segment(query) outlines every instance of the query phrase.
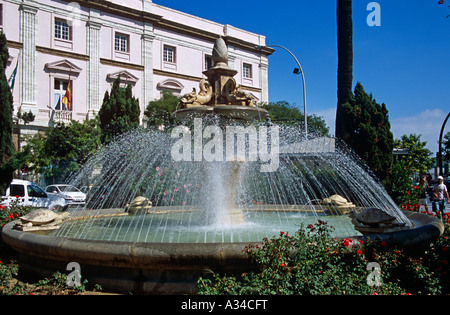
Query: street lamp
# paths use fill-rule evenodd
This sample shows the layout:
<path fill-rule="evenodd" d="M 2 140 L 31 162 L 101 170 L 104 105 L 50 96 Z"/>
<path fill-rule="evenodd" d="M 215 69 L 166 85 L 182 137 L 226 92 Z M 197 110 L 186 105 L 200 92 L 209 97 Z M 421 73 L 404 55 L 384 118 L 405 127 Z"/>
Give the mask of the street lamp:
<path fill-rule="evenodd" d="M 438 163 L 439 175 L 443 176 L 444 175 L 443 172 L 442 149 L 442 140 L 444 131 L 446 124 L 450 117 L 450 111 L 445 119 L 443 124 L 441 128 L 439 140 L 438 142 L 439 146 L 438 157 Z"/>
<path fill-rule="evenodd" d="M 306 94 L 306 89 L 304 73 L 300 63 L 293 53 L 288 49 L 282 46 L 278 45 L 268 45 L 264 47 L 276 47 L 281 48 L 288 52 L 295 60 L 299 68 L 295 68 L 293 72 L 295 74 L 301 74 L 302 78 L 303 88 L 303 99 L 304 109 L 305 129 L 305 138 L 307 138 L 308 132 L 307 119 L 307 115 Z M 265 46 L 255 46 L 255 48 L 260 50 Z"/>

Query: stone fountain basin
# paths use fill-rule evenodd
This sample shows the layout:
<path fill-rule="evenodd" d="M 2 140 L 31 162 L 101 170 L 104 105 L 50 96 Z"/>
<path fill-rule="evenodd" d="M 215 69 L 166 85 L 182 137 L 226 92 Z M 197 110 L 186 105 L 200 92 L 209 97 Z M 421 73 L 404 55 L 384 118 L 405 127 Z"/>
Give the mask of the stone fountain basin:
<path fill-rule="evenodd" d="M 207 276 L 211 269 L 216 273 L 237 274 L 250 271 L 253 267 L 246 252 L 247 243 L 203 243 L 199 244 L 181 243 L 116 242 L 65 238 L 19 231 L 14 229 L 14 221 L 4 226 L 2 233 L 3 241 L 19 253 L 19 260 L 22 273 L 41 279 L 57 271 L 68 274 L 73 270 L 67 271 L 67 265 L 71 262 L 80 263 L 82 280 L 88 278 L 90 284 L 101 284 L 104 291 L 139 294 L 171 294 L 194 293 L 197 278 Z M 413 224 L 413 229 L 395 232 L 354 237 L 363 240 L 382 241 L 404 248 L 416 248 L 432 242 L 444 232 L 444 225 L 440 220 L 428 215 L 410 212 L 404 212 Z"/>

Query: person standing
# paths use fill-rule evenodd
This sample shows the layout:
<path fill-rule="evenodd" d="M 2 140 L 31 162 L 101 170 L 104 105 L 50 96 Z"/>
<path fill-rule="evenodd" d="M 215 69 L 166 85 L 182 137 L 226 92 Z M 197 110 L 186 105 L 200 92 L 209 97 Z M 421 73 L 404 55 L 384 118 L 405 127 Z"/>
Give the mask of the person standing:
<path fill-rule="evenodd" d="M 433 211 L 437 213 L 438 217 L 439 215 L 438 209 L 441 213 L 443 217 L 445 207 L 445 197 L 450 204 L 450 200 L 447 188 L 445 184 L 443 182 L 443 177 L 439 175 L 438 179 L 438 183 L 433 186 L 432 195 L 432 207 Z"/>

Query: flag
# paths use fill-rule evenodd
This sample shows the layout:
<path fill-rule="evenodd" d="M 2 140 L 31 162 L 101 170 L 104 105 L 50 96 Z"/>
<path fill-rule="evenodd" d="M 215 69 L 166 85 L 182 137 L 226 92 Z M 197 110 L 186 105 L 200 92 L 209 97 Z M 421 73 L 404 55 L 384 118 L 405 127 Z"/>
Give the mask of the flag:
<path fill-rule="evenodd" d="M 64 96 L 62 100 L 63 105 L 64 104 L 68 111 L 72 110 L 71 109 L 71 85 L 70 74 L 69 76 L 69 80 L 65 95 Z"/>
<path fill-rule="evenodd" d="M 8 84 L 11 90 L 14 88 L 16 74 L 17 74 L 18 63 L 18 59 L 16 65 L 16 66 L 8 81 Z"/>

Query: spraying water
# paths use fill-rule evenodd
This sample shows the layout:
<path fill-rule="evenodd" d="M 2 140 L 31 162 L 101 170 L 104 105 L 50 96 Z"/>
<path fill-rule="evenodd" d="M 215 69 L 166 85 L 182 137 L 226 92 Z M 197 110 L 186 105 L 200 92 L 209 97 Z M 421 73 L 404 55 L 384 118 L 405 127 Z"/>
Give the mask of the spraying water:
<path fill-rule="evenodd" d="M 362 163 L 329 138 L 312 137 L 301 140 L 301 128 L 289 126 L 280 127 L 270 130 L 264 124 L 252 123 L 252 129 L 246 129 L 246 135 L 238 142 L 239 134 L 234 135 L 234 147 L 230 146 L 225 136 L 230 123 L 215 117 L 203 121 L 202 146 L 203 159 L 194 158 L 199 152 L 194 135 L 195 125 L 184 125 L 185 134 L 191 133 L 189 154 L 181 151 L 189 149 L 187 142 L 181 147 L 179 142 L 184 136 L 173 137 L 173 130 L 136 131 L 120 137 L 91 158 L 82 170 L 70 180 L 71 185 L 91 187 L 85 208 L 71 210 L 90 214 L 84 219 L 66 223 L 54 234 L 58 236 L 116 241 L 169 242 L 201 243 L 206 242 L 249 242 L 276 235 L 281 231 L 293 233 L 303 224 L 313 223 L 319 218 L 333 225 L 337 236 L 350 236 L 357 235 L 347 214 L 354 208 L 379 208 L 396 217 L 398 222 L 410 223 L 383 188 Z M 100 217 L 105 209 L 120 209 L 126 212 L 133 200 L 139 196 L 147 199 L 153 205 L 148 210 L 132 215 L 120 217 Z M 253 158 L 259 154 L 269 154 L 277 152 L 277 170 L 263 172 L 261 166 L 271 164 L 270 159 Z M 342 207 L 329 206 L 324 201 L 336 194 L 349 202 Z M 185 159 L 174 158 L 173 151 L 174 146 Z M 252 133 L 257 135 L 257 145 L 252 144 Z M 234 154 L 227 153 L 232 147 Z M 215 158 L 204 158 L 209 154 Z M 233 127 L 242 125 L 234 122 Z"/>

